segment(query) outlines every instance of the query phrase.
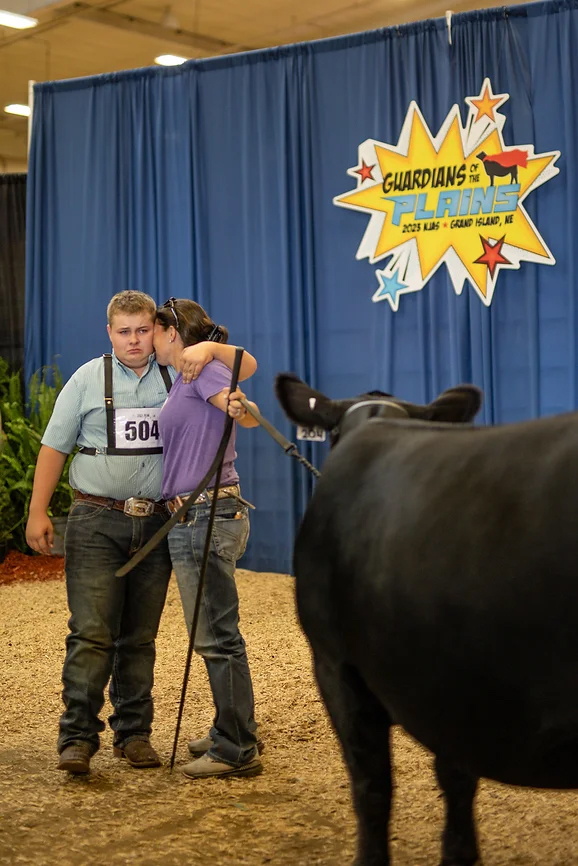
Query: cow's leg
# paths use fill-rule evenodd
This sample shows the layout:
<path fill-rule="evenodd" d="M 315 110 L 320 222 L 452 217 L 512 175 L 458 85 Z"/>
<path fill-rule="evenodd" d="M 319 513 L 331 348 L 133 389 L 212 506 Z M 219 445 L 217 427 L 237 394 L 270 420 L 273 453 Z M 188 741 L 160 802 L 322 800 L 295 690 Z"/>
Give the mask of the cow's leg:
<path fill-rule="evenodd" d="M 438 781 L 444 795 L 446 810 L 445 825 L 442 842 L 442 859 L 441 866 L 473 866 L 479 859 L 473 813 L 473 805 L 478 779 L 436 756 L 435 769 Z"/>
<path fill-rule="evenodd" d="M 315 670 L 319 687 L 341 745 L 350 776 L 353 802 L 358 822 L 358 846 L 355 866 L 389 866 L 388 837 L 388 828 L 392 791 L 389 737 L 390 716 L 366 685 L 353 667 L 316 656 L 315 661 Z"/>

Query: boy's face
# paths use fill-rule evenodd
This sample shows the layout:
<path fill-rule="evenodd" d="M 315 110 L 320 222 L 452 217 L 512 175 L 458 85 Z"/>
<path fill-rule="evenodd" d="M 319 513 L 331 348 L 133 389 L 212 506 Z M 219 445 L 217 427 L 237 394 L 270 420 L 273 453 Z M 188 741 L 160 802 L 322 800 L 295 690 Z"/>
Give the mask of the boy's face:
<path fill-rule="evenodd" d="M 153 343 L 154 323 L 150 313 L 140 313 L 132 314 L 116 313 L 107 329 L 115 355 L 121 363 L 137 372 L 147 366 L 149 357 L 153 352 Z"/>

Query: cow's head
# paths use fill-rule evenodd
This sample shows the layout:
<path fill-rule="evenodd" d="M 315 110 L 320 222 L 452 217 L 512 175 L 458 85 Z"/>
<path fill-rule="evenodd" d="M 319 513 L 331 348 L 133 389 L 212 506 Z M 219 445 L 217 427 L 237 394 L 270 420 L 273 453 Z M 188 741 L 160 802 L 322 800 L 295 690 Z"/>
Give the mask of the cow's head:
<path fill-rule="evenodd" d="M 354 398 L 342 400 L 332 400 L 309 386 L 292 373 L 283 373 L 276 377 L 275 391 L 284 411 L 292 421 L 305 427 L 319 427 L 332 432 L 332 443 L 361 422 L 372 417 L 395 418 L 411 418 L 426 421 L 449 423 L 469 423 L 481 408 L 482 392 L 474 385 L 462 385 L 446 390 L 432 402 L 426 405 L 415 404 L 400 400 L 384 392 L 372 391 Z"/>

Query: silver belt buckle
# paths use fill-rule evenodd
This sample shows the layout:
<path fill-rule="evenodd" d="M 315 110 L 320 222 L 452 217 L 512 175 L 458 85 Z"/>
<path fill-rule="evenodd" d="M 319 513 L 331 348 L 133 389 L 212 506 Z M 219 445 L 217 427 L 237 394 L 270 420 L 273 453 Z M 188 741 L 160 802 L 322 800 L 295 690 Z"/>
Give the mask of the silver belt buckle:
<path fill-rule="evenodd" d="M 133 497 L 125 500 L 124 509 L 124 513 L 130 516 L 140 517 L 144 517 L 152 515 L 154 511 L 154 502 L 150 500 L 140 499 Z"/>

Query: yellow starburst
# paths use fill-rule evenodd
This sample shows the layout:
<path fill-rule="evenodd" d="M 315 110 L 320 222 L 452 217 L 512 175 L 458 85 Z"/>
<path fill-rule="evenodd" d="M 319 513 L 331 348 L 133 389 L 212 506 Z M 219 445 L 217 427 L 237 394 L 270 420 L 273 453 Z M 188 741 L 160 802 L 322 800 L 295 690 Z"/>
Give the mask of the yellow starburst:
<path fill-rule="evenodd" d="M 481 239 L 503 240 L 504 244 L 551 263 L 553 259 L 522 205 L 524 198 L 538 182 L 541 175 L 557 158 L 558 154 L 533 155 L 533 148 L 518 148 L 510 154 L 504 146 L 499 131 L 494 127 L 476 144 L 474 153 L 464 153 L 463 133 L 457 108 L 448 115 L 446 132 L 439 143 L 434 140 L 417 107 L 413 105 L 410 126 L 405 130 L 406 150 L 375 142 L 375 155 L 384 181 L 371 184 L 366 182 L 357 189 L 336 197 L 335 203 L 381 216 L 382 222 L 369 260 L 378 261 L 413 239 L 416 245 L 422 285 L 452 250 L 457 256 L 483 299 L 492 291 L 495 277 L 486 264 L 477 262 L 483 251 Z M 512 267 L 519 267 L 519 262 L 505 260 Z M 489 94 L 485 90 L 481 102 L 487 98 L 491 102 Z"/>

